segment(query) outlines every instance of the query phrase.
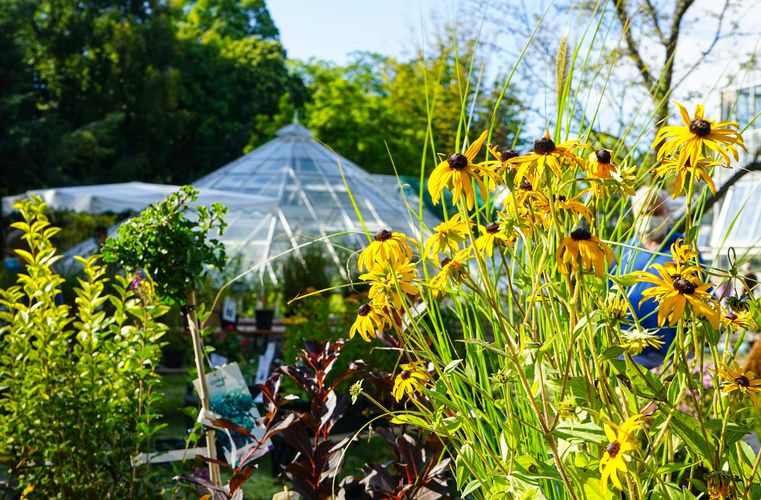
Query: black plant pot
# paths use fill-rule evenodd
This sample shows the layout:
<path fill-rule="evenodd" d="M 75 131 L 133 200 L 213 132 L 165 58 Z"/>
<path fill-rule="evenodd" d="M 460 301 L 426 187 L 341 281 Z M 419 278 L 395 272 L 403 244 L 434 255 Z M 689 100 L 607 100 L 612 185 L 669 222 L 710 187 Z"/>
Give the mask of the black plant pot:
<path fill-rule="evenodd" d="M 181 368 L 183 364 L 185 351 L 181 349 L 174 348 L 168 345 L 163 347 L 162 348 L 162 363 L 164 367 L 169 368 Z"/>
<path fill-rule="evenodd" d="M 270 309 L 255 310 L 256 328 L 258 330 L 271 330 L 273 321 L 274 314 L 274 310 Z"/>

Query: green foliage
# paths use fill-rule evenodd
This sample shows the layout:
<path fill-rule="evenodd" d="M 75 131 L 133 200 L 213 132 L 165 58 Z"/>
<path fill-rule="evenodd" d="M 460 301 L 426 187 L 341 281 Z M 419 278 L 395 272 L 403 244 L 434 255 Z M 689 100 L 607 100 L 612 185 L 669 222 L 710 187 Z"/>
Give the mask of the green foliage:
<path fill-rule="evenodd" d="M 330 275 L 331 269 L 335 267 L 332 261 L 326 254 L 326 248 L 321 245 L 309 245 L 299 250 L 299 254 L 294 253 L 283 259 L 279 266 L 279 276 L 281 283 L 283 297 L 286 303 L 298 296 L 303 295 L 309 291 L 322 290 L 329 288 L 331 284 Z M 290 315 L 290 306 L 286 312 Z"/>
<path fill-rule="evenodd" d="M 472 130 L 493 130 L 493 143 L 511 144 L 518 139 L 521 123 L 518 117 L 521 107 L 513 95 L 507 93 L 501 101 L 502 87 L 480 88 L 476 76 L 468 75 L 470 52 L 455 58 L 452 40 L 443 40 L 427 56 L 419 54 L 407 62 L 373 53 L 355 53 L 351 63 L 343 67 L 322 61 L 311 61 L 297 65 L 297 70 L 308 87 L 309 97 L 299 118 L 325 143 L 371 172 L 393 175 L 395 166 L 398 174 L 419 176 L 421 163 L 430 171 L 440 160 L 436 153 L 448 154 L 458 149 L 460 111 L 463 105 L 473 111 Z M 283 109 L 269 127 L 274 129 L 290 121 L 294 111 L 284 103 Z M 432 135 L 435 139 L 435 152 L 421 155 Z M 472 86 L 463 94 L 457 83 L 472 80 Z M 429 110 L 436 110 L 432 114 L 430 135 L 428 129 Z"/>
<path fill-rule="evenodd" d="M 209 235 L 214 229 L 220 236 L 225 226 L 222 219 L 227 209 L 219 203 L 213 204 L 211 208 L 196 205 L 192 219 L 188 218 L 185 213 L 191 203 L 197 199 L 198 191 L 190 186 L 183 186 L 179 191 L 168 196 L 161 202 L 149 206 L 140 215 L 129 220 L 120 226 L 117 238 L 109 238 L 103 248 L 103 257 L 106 262 L 118 263 L 125 268 L 132 271 L 144 270 L 157 284 L 159 297 L 169 302 L 185 303 L 189 294 L 194 292 L 197 280 L 207 265 L 223 268 L 225 264 L 225 253 L 223 244 Z"/>
<path fill-rule="evenodd" d="M 289 73 L 278 35 L 263 0 L 201 0 L 194 2 L 134 1 L 15 0 L 0 2 L 0 41 L 4 42 L 0 63 L 0 161 L 3 172 L 13 171 L 0 189 L 2 195 L 45 186 L 137 180 L 186 183 L 238 156 L 249 137 L 257 134 L 255 117 L 272 116 L 277 110 L 281 96 L 287 93 L 298 104 L 304 97 L 303 85 Z"/>
<path fill-rule="evenodd" d="M 105 271 L 96 256 L 79 260 L 85 269 L 75 292 L 76 309 L 57 303 L 63 279 L 50 268 L 60 258 L 50 240 L 58 230 L 49 224 L 42 201 L 38 198 L 18 204 L 24 220 L 13 225 L 25 232 L 31 251 L 21 253 L 27 271 L 18 275 L 18 283 L 0 292 L 0 337 L 2 344 L 0 359 L 0 386 L 7 387 L 0 397 L 0 456 L 23 488 L 33 484 L 34 494 L 42 498 L 120 498 L 153 496 L 156 492 L 150 470 L 133 471 L 130 462 L 132 455 L 149 450 L 152 438 L 160 429 L 154 409 L 159 404 L 160 395 L 154 391 L 159 380 L 153 370 L 160 357 L 160 339 L 166 328 L 155 321 L 167 308 L 154 300 L 150 284 L 117 276 L 112 295 L 104 293 Z"/>

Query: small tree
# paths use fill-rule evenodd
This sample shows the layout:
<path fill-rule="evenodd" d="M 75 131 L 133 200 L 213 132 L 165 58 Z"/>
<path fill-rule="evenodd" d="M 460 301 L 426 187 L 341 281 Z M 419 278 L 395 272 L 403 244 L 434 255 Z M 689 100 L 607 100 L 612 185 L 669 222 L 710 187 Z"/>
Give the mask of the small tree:
<path fill-rule="evenodd" d="M 214 229 L 220 236 L 226 226 L 222 218 L 227 210 L 219 203 L 213 204 L 211 208 L 196 206 L 190 211 L 190 204 L 197 199 L 198 190 L 184 185 L 178 192 L 172 194 L 159 203 L 151 205 L 138 216 L 127 221 L 118 229 L 118 237 L 107 240 L 103 250 L 104 261 L 117 263 L 128 270 L 144 272 L 155 281 L 159 297 L 169 303 L 181 303 L 193 345 L 196 368 L 198 372 L 201 406 L 206 411 L 210 410 L 204 370 L 202 346 L 196 310 L 196 285 L 198 278 L 208 265 L 223 269 L 225 262 L 225 253 L 223 243 L 209 236 Z M 208 428 L 206 433 L 209 458 L 215 458 L 214 431 Z M 216 465 L 210 461 L 210 471 L 213 483 L 219 484 L 219 471 Z M 192 219 L 186 216 L 187 211 L 192 214 Z"/>

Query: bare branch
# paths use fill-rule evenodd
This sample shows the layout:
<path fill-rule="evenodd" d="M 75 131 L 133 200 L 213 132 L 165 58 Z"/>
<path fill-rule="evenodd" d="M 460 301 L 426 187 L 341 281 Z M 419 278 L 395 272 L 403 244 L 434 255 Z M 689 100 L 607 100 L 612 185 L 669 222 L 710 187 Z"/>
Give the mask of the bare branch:
<path fill-rule="evenodd" d="M 719 41 L 723 38 L 722 31 L 725 15 L 732 0 L 725 0 L 724 5 L 721 10 L 720 14 L 717 21 L 717 27 L 711 42 L 706 50 L 702 51 L 701 56 L 696 61 L 685 73 L 674 86 L 675 89 L 680 86 L 692 72 L 696 70 L 698 66 L 704 63 L 703 59 L 707 57 L 713 50 Z"/>
<path fill-rule="evenodd" d="M 611 0 L 615 6 L 617 16 L 621 24 L 627 47 L 627 51 L 630 57 L 633 61 L 643 79 L 645 86 L 649 88 L 653 88 L 655 82 L 653 77 L 639 52 L 637 43 L 635 40 L 631 31 L 631 19 L 628 14 L 625 0 Z"/>
<path fill-rule="evenodd" d="M 667 40 L 661 28 L 656 9 L 651 0 L 645 0 L 646 8 L 651 17 L 653 23 L 654 29 L 658 37 L 661 44 L 666 46 Z"/>

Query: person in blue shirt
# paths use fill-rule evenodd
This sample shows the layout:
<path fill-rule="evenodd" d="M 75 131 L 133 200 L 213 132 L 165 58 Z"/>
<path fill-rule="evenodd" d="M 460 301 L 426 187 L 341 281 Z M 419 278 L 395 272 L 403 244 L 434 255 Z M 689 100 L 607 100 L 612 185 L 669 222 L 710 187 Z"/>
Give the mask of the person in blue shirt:
<path fill-rule="evenodd" d="M 617 269 L 612 270 L 614 274 L 626 274 L 636 271 L 646 271 L 657 274 L 653 265 L 658 264 L 663 265 L 671 260 L 671 245 L 685 236 L 675 230 L 667 192 L 657 188 L 643 187 L 636 192 L 632 200 L 632 209 L 634 217 L 634 237 L 627 241 L 617 265 Z M 632 357 L 637 363 L 647 368 L 654 368 L 661 365 L 676 335 L 676 329 L 672 327 L 659 328 L 657 319 L 659 303 L 653 300 L 642 301 L 644 291 L 656 285 L 648 283 L 638 283 L 628 288 L 627 294 L 635 315 L 643 329 L 656 330 L 658 335 L 662 336 L 663 346 L 659 349 L 647 346 L 640 354 Z"/>

